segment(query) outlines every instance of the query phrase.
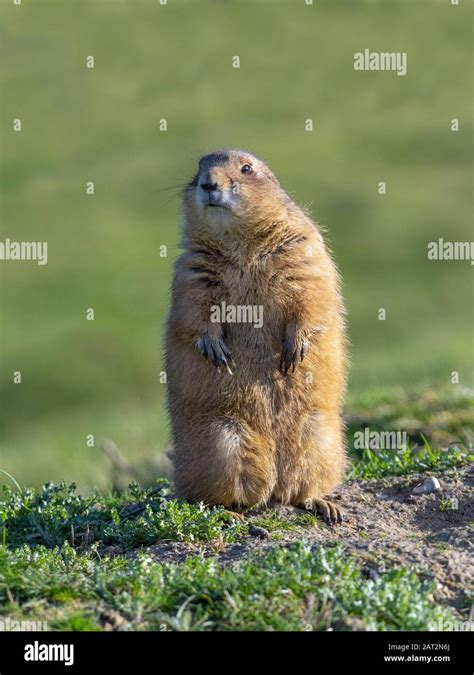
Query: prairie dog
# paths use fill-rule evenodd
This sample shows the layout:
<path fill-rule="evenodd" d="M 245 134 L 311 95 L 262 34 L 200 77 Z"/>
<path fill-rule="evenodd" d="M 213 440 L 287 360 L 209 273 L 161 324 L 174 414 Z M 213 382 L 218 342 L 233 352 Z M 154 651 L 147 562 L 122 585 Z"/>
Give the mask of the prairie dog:
<path fill-rule="evenodd" d="M 265 163 L 246 151 L 224 150 L 202 156 L 197 174 L 183 192 L 184 223 L 181 255 L 175 263 L 171 307 L 167 325 L 166 350 L 167 393 L 173 440 L 172 458 L 177 496 L 236 510 L 273 501 L 298 506 L 321 515 L 330 525 L 341 521 L 341 511 L 325 496 L 340 482 L 346 462 L 341 409 L 346 383 L 346 347 L 344 313 L 339 276 L 319 229 L 302 209 L 293 202 Z"/>

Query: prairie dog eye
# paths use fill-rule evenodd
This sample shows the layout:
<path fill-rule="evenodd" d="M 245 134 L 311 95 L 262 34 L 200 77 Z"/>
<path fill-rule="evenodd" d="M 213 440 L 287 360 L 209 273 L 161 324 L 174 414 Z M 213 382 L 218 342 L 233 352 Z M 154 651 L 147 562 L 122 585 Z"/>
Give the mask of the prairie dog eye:
<path fill-rule="evenodd" d="M 242 165 L 241 169 L 241 173 L 246 174 L 250 173 L 252 170 L 252 168 L 250 164 L 246 163 Z"/>

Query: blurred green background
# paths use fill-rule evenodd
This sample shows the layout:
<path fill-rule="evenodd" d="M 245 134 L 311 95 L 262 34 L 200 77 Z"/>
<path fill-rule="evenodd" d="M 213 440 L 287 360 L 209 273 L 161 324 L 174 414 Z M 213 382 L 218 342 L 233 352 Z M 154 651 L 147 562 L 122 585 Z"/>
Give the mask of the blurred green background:
<path fill-rule="evenodd" d="M 110 485 L 110 463 L 101 450 L 101 439 L 112 438 L 132 462 L 157 457 L 167 445 L 168 430 L 161 382 L 163 326 L 168 304 L 172 265 L 179 236 L 179 185 L 194 173 L 199 155 L 218 147 L 242 147 L 266 159 L 294 199 L 309 206 L 314 217 L 325 226 L 343 276 L 352 352 L 349 404 L 373 390 L 430 385 L 450 387 L 451 371 L 458 371 L 462 388 L 473 386 L 473 267 L 467 262 L 428 262 L 427 242 L 440 238 L 462 242 L 472 240 L 471 1 L 453 7 L 448 0 L 318 1 L 308 7 L 303 0 L 167 0 L 89 0 L 2 0 L 0 14 L 2 51 L 1 110 L 1 239 L 48 241 L 49 264 L 0 261 L 1 375 L 1 425 L 0 466 L 23 483 L 39 484 L 45 480 L 73 479 L 83 487 Z M 392 72 L 355 72 L 352 55 L 367 48 L 373 51 L 407 51 L 409 73 L 403 78 Z M 22 133 L 12 131 L 13 119 L 22 118 Z M 387 195 L 377 194 L 378 181 L 387 181 Z M 451 132 L 451 118 L 460 118 L 460 132 Z M 95 195 L 86 195 L 86 181 L 95 181 Z M 22 372 L 22 384 L 13 384 L 13 371 Z M 88 55 L 95 56 L 95 69 L 85 68 Z M 304 131 L 307 118 L 313 118 L 314 132 Z M 95 321 L 85 320 L 88 307 L 95 309 Z M 378 308 L 386 308 L 387 320 L 378 321 Z M 95 435 L 95 447 L 86 446 L 87 434 Z M 240 56 L 240 69 L 232 68 L 232 56 Z M 160 131 L 159 121 L 166 118 L 168 131 Z M 167 257 L 159 257 L 162 245 L 169 247 Z"/>

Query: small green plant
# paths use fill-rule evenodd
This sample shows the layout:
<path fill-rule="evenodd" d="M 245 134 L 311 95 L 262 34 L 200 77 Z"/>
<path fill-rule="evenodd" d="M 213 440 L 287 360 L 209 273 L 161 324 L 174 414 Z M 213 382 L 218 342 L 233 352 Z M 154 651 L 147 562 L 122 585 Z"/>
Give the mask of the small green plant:
<path fill-rule="evenodd" d="M 39 491 L 29 488 L 15 493 L 9 485 L 3 486 L 3 498 L 0 504 L 0 521 L 2 525 L 3 543 L 15 548 L 24 544 L 32 546 L 42 545 L 52 548 L 68 542 L 75 548 L 87 548 L 95 540 L 110 545 L 114 544 L 124 548 L 134 548 L 161 540 L 196 542 L 209 542 L 220 537 L 224 541 L 230 541 L 243 529 L 242 525 L 233 521 L 224 508 L 208 508 L 201 504 L 188 504 L 171 498 L 171 484 L 162 478 L 154 488 L 143 489 L 133 483 L 125 493 L 104 495 L 96 493 L 89 497 L 77 496 L 75 484 L 47 484 Z"/>
<path fill-rule="evenodd" d="M 451 550 L 451 546 L 447 543 L 443 542 L 435 542 L 434 545 L 435 548 L 442 553 L 446 553 Z"/>
<path fill-rule="evenodd" d="M 364 448 L 360 457 L 354 460 L 348 474 L 348 479 L 378 479 L 387 476 L 394 476 L 425 472 L 442 471 L 455 468 L 463 465 L 470 461 L 470 456 L 463 452 L 457 447 L 451 447 L 445 450 L 432 448 L 424 436 L 424 448 L 414 450 L 408 445 L 399 450 L 374 451 L 370 449 Z"/>
<path fill-rule="evenodd" d="M 439 511 L 442 512 L 457 511 L 459 506 L 457 498 L 440 497 L 439 506 Z"/>

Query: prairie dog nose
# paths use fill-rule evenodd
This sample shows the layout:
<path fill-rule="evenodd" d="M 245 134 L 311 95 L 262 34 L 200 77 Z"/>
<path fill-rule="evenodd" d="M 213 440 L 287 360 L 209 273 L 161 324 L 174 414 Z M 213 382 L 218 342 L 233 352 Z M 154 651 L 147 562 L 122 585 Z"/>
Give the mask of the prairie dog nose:
<path fill-rule="evenodd" d="M 218 189 L 218 183 L 216 182 L 213 183 L 209 182 L 201 182 L 200 187 L 205 191 L 210 192 Z"/>
<path fill-rule="evenodd" d="M 219 187 L 219 173 L 214 169 L 209 169 L 203 173 L 200 179 L 200 186 L 204 191 L 209 192 L 216 191 Z"/>

